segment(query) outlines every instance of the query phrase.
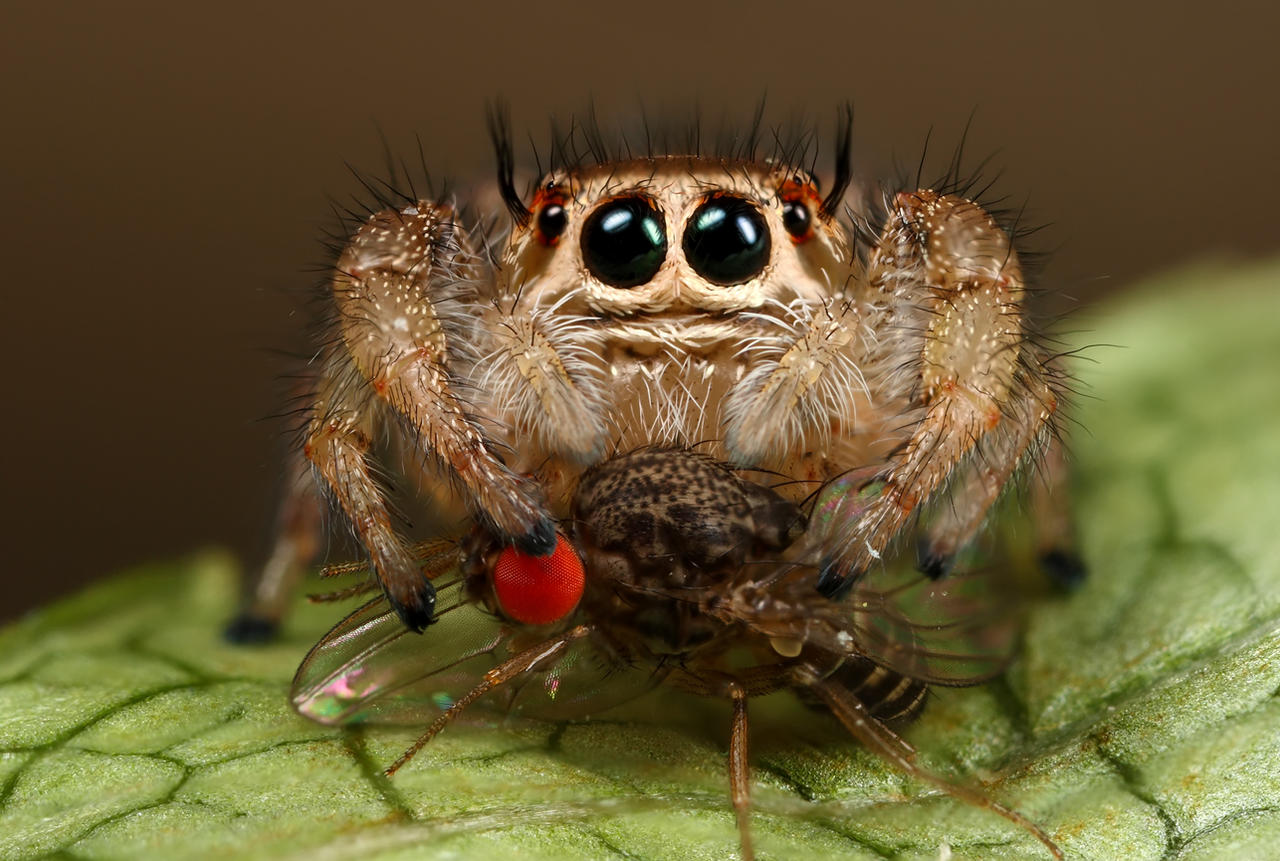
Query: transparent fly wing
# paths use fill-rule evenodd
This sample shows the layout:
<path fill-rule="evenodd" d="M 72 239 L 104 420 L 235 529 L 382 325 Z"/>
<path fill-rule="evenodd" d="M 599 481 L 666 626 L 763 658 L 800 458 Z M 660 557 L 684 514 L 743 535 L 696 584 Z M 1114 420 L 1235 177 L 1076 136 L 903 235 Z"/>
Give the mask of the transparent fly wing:
<path fill-rule="evenodd" d="M 779 641 L 814 646 L 837 655 L 861 655 L 902 675 L 927 683 L 956 686 L 975 684 L 999 674 L 1010 661 L 1016 645 L 1018 622 L 1007 601 L 998 595 L 989 578 L 980 574 L 955 575 L 935 582 L 914 571 L 875 571 L 864 574 L 843 598 L 829 599 L 815 591 L 818 566 L 788 563 L 783 573 L 768 577 L 769 599 L 738 607 L 739 618 L 755 630 Z"/>
<path fill-rule="evenodd" d="M 531 672 L 510 687 L 508 694 L 508 709 L 528 717 L 552 719 L 589 718 L 638 697 L 657 686 L 665 676 L 664 669 L 652 666 L 634 666 L 616 657 L 593 636 L 576 642 L 553 666 Z"/>
<path fill-rule="evenodd" d="M 295 676 L 291 696 L 295 709 L 305 717 L 330 725 L 364 722 L 418 725 L 428 723 L 477 685 L 491 668 L 547 637 L 546 629 L 532 629 L 502 623 L 466 599 L 461 579 L 437 590 L 437 620 L 421 636 L 408 631 L 383 596 L 364 604 L 336 625 L 306 656 Z M 486 701 L 501 710 L 537 718 L 584 717 L 602 712 L 652 689 L 662 677 L 650 668 L 632 668 L 590 637 L 574 643 L 556 661 L 540 665 L 488 695 Z"/>
<path fill-rule="evenodd" d="M 840 597 L 828 598 L 816 589 L 821 573 L 839 561 L 846 534 L 865 515 L 883 487 L 875 478 L 876 468 L 870 467 L 847 474 L 825 486 L 816 498 L 807 535 L 780 560 L 762 560 L 749 572 L 749 600 L 736 604 L 737 617 L 756 630 L 785 643 L 809 644 L 839 655 L 860 655 L 907 677 L 927 683 L 957 686 L 977 683 L 999 674 L 1007 666 L 1016 646 L 1018 620 L 1006 594 L 994 588 L 991 576 L 983 572 L 957 574 L 935 581 L 905 567 L 877 567 L 851 576 L 853 581 Z"/>
<path fill-rule="evenodd" d="M 980 572 L 954 575 L 935 582 L 913 571 L 873 573 L 856 585 L 848 597 L 820 614 L 825 624 L 821 628 L 825 639 L 839 641 L 847 633 L 856 651 L 889 668 L 920 681 L 943 685 L 972 685 L 1000 674 L 1014 655 L 1019 627 L 1017 615 L 995 589 L 991 577 Z"/>
<path fill-rule="evenodd" d="M 419 724 L 428 721 L 476 684 L 490 668 L 509 655 L 505 647 L 513 632 L 466 599 L 461 578 L 437 592 L 437 621 L 420 635 L 408 631 L 383 596 L 368 602 L 343 619 L 314 646 L 300 665 L 292 684 L 291 699 L 296 710 L 305 717 L 330 725 L 364 722 Z"/>

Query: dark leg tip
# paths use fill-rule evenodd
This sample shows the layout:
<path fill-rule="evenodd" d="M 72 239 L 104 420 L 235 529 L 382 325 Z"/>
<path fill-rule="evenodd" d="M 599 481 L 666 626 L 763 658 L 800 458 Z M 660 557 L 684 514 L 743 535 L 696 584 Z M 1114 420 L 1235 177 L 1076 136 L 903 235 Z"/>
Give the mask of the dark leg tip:
<path fill-rule="evenodd" d="M 834 601 L 839 601 L 848 595 L 857 579 L 852 573 L 840 568 L 833 562 L 824 562 L 820 568 L 816 588 L 820 595 Z"/>
<path fill-rule="evenodd" d="M 387 597 L 389 602 L 405 626 L 416 633 L 422 633 L 434 620 L 434 609 L 436 601 L 436 592 L 430 582 L 424 579 L 418 591 L 407 601 L 403 602 L 388 593 Z"/>
<path fill-rule="evenodd" d="M 256 645 L 266 643 L 274 640 L 278 632 L 279 624 L 277 620 L 264 618 L 248 612 L 242 612 L 230 621 L 223 630 L 223 636 L 226 641 L 239 645 Z"/>
<path fill-rule="evenodd" d="M 954 555 L 934 552 L 926 540 L 921 540 L 917 546 L 917 568 L 930 579 L 936 581 L 950 573 L 953 568 L 955 560 Z"/>
<path fill-rule="evenodd" d="M 527 533 L 514 539 L 515 546 L 521 551 L 529 555 L 538 557 L 547 556 L 554 552 L 557 543 L 555 522 L 549 518 L 543 518 Z"/>
<path fill-rule="evenodd" d="M 1051 582 L 1060 588 L 1067 590 L 1073 590 L 1082 585 L 1087 576 L 1087 568 L 1079 556 L 1072 552 L 1055 549 L 1044 553 L 1039 560 L 1041 569 Z"/>

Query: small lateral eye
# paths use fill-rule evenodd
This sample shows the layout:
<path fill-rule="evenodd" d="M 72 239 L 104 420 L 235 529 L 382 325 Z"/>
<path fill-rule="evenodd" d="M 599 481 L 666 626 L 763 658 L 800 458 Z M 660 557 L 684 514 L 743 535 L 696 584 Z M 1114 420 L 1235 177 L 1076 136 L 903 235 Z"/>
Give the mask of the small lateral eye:
<path fill-rule="evenodd" d="M 791 236 L 797 241 L 802 241 L 808 238 L 810 234 L 812 223 L 811 213 L 807 205 L 802 200 L 787 200 L 783 202 L 782 213 L 782 219 L 784 227 Z"/>
<path fill-rule="evenodd" d="M 583 594 L 585 577 L 583 565 L 575 550 L 564 536 L 558 534 L 556 547 L 549 556 L 535 557 L 508 546 L 502 550 L 492 571 L 492 581 L 495 595 L 501 612 L 515 622 L 531 625 L 547 625 L 562 620 L 576 608 Z"/>
<path fill-rule="evenodd" d="M 648 197 L 633 195 L 607 201 L 590 214 L 583 226 L 581 241 L 583 260 L 588 270 L 605 285 L 624 289 L 640 286 L 650 281 L 662 266 L 668 247 L 663 214 Z"/>
<path fill-rule="evenodd" d="M 546 245 L 553 245 L 567 226 L 567 213 L 562 203 L 553 200 L 541 207 L 537 215 L 536 224 L 539 239 Z"/>
<path fill-rule="evenodd" d="M 686 259 L 697 273 L 712 284 L 730 286 L 744 283 L 759 275 L 770 259 L 771 239 L 768 226 L 757 207 L 743 198 L 716 194 L 697 208 L 687 221 L 684 233 L 683 246 Z"/>

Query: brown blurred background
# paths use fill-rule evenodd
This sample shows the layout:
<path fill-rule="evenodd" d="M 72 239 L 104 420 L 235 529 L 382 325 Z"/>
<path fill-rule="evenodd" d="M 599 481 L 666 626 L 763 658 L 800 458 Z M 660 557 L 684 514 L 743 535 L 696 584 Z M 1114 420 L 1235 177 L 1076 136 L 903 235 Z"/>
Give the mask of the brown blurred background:
<path fill-rule="evenodd" d="M 856 159 L 863 176 L 887 175 L 894 159 L 913 164 L 930 126 L 942 163 L 976 108 L 968 149 L 976 158 L 994 152 L 1016 203 L 1029 194 L 1031 217 L 1053 222 L 1041 245 L 1059 248 L 1043 280 L 1063 293 L 1089 301 L 1121 289 L 1144 274 L 1197 258 L 1257 255 L 1277 251 L 1279 13 L 1233 13 L 1230 4 L 1168 3 L 1145 12 L 1115 4 L 1032 4 L 723 2 L 378 4 L 290 2 L 260 4 L 8 3 L 0 11 L 1 168 L 6 291 L 2 344 L 9 378 L 3 424 L 5 617 L 126 565 L 221 543 L 250 558 L 262 548 L 268 528 L 281 424 L 260 419 L 277 411 L 278 376 L 288 365 L 273 351 L 302 349 L 296 291 L 312 283 L 330 196 L 358 191 L 342 161 L 375 170 L 383 163 L 379 127 L 394 146 L 415 158 L 418 132 L 433 170 L 463 178 L 492 170 L 483 121 L 484 101 L 500 94 L 512 103 L 514 126 L 543 135 L 550 112 L 566 116 L 592 99 L 605 119 L 697 101 L 713 121 L 726 109 L 745 118 L 765 90 L 775 118 L 803 109 L 829 123 L 838 101 L 856 102 Z"/>

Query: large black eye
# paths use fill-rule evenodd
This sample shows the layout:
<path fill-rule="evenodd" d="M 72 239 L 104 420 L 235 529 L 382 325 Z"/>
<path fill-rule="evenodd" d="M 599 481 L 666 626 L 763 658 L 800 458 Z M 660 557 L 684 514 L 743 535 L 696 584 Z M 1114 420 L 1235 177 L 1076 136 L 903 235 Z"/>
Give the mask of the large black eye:
<path fill-rule="evenodd" d="M 657 272 L 666 257 L 667 240 L 663 215 L 648 198 L 634 196 L 617 198 L 602 205 L 593 212 L 584 223 L 581 244 L 584 262 L 591 273 L 607 285 L 619 288 L 630 288 L 647 283 Z"/>
<path fill-rule="evenodd" d="M 744 283 L 758 275 L 769 261 L 771 240 L 765 218 L 753 204 L 742 198 L 730 196 L 715 196 L 703 203 L 691 216 L 685 227 L 683 245 L 685 257 L 697 273 L 714 284 L 726 286 Z"/>

